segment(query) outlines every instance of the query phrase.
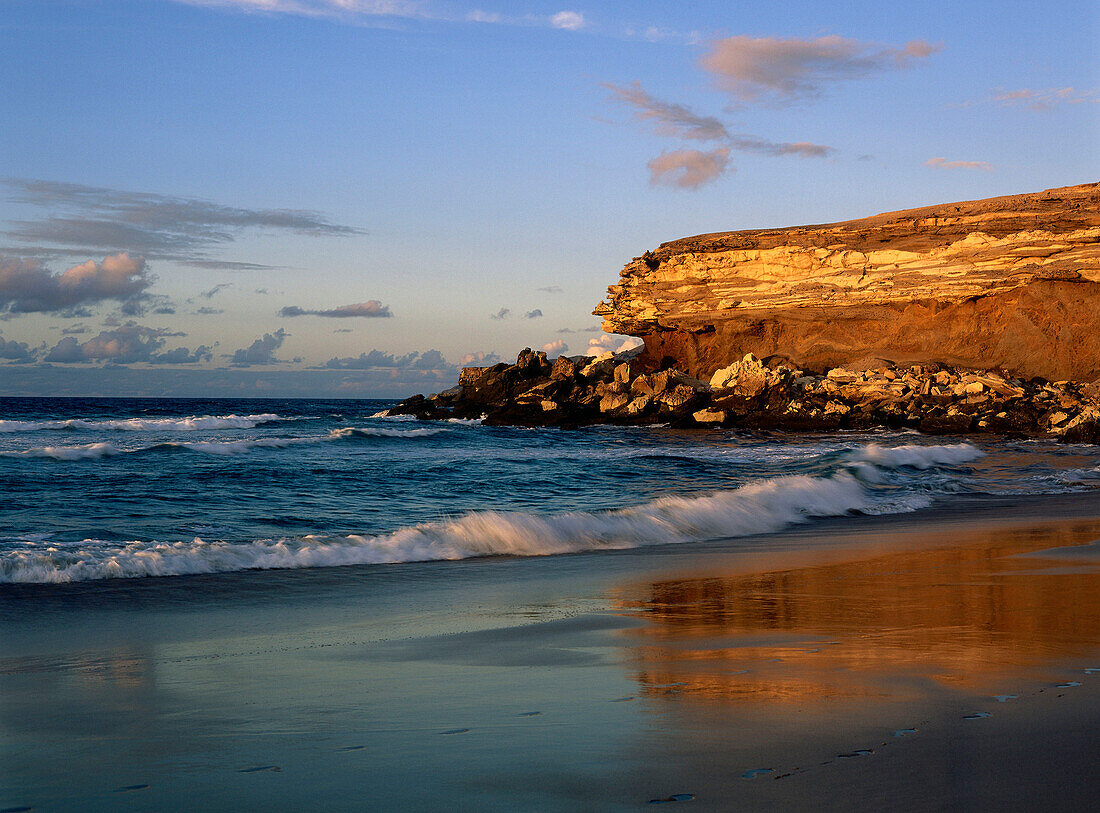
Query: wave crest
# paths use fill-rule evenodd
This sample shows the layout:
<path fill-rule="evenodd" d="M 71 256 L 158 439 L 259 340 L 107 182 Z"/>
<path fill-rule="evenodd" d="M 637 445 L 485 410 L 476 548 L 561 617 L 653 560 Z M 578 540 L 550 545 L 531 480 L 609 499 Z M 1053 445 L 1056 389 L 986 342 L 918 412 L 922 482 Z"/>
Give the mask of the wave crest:
<path fill-rule="evenodd" d="M 536 556 L 726 538 L 773 532 L 814 517 L 838 516 L 854 512 L 880 513 L 876 500 L 851 474 L 841 473 L 826 478 L 798 475 L 774 478 L 701 497 L 666 497 L 634 507 L 605 511 L 582 511 L 548 515 L 527 513 L 479 512 L 444 521 L 417 524 L 383 535 L 260 540 L 241 545 L 201 539 L 172 543 L 134 541 L 122 545 L 92 540 L 70 547 L 22 547 L 0 555 L 0 582 L 64 582 L 116 578 L 179 575 L 259 569 L 275 569 L 448 560 L 497 555 Z M 916 496 L 890 506 L 893 512 L 916 510 L 929 504 L 929 497 Z"/>

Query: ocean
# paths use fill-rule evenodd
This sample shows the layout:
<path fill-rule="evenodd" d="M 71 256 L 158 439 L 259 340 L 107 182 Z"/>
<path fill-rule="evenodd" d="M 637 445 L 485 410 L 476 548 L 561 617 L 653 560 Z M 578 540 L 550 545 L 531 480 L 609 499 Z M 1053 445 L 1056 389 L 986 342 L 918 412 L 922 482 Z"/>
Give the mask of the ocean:
<path fill-rule="evenodd" d="M 365 400 L 189 400 L 83 398 L 0 398 L 0 583 L 52 583 L 151 578 L 252 570 L 364 566 L 488 557 L 540 556 L 664 545 L 698 545 L 777 531 L 829 517 L 904 513 L 1004 497 L 1085 492 L 1100 486 L 1100 447 L 1043 440 L 929 437 L 911 431 L 805 435 L 639 427 L 594 426 L 573 431 L 482 426 L 479 421 L 424 422 L 382 416 L 390 402 Z"/>

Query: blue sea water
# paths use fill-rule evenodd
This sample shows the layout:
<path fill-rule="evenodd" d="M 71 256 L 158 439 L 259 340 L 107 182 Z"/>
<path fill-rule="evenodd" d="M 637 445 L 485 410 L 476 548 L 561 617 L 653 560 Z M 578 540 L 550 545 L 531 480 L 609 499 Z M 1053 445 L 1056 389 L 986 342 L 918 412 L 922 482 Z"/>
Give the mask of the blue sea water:
<path fill-rule="evenodd" d="M 489 427 L 477 421 L 426 422 L 382 416 L 388 401 L 280 400 L 54 399 L 0 398 L 0 582 L 63 582 L 237 571 L 443 560 L 499 555 L 544 555 L 667 544 L 694 544 L 768 532 L 834 515 L 903 513 L 986 495 L 1067 493 L 1100 487 L 1100 447 L 1051 441 L 927 437 L 911 431 L 817 435 L 601 426 L 572 430 Z"/>

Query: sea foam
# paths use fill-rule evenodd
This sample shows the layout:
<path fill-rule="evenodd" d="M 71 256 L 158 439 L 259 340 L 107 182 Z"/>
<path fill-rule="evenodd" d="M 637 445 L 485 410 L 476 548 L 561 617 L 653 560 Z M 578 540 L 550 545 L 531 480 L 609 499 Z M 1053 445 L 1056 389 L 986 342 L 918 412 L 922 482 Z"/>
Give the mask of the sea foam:
<path fill-rule="evenodd" d="M 253 428 L 263 423 L 285 420 L 276 414 L 264 413 L 255 415 L 195 416 L 176 418 L 141 418 L 98 420 L 80 418 L 34 421 L 0 420 L 0 433 L 25 432 L 47 430 L 107 430 L 130 431 L 185 431 Z"/>
<path fill-rule="evenodd" d="M 0 554 L 0 582 L 64 582 L 116 578 L 179 575 L 259 569 L 299 568 L 462 559 L 495 555 L 536 556 L 729 538 L 771 532 L 817 517 L 837 516 L 855 512 L 879 513 L 879 503 L 854 475 L 842 472 L 826 478 L 800 475 L 773 478 L 704 496 L 663 498 L 632 507 L 603 511 L 581 511 L 544 515 L 531 513 L 478 512 L 447 520 L 422 523 L 379 535 L 316 536 L 263 540 L 240 544 L 196 539 L 171 543 L 138 541 L 119 543 L 88 540 L 75 545 L 23 546 Z M 929 504 L 929 497 L 913 494 L 907 502 L 895 500 L 891 511 L 912 511 Z"/>

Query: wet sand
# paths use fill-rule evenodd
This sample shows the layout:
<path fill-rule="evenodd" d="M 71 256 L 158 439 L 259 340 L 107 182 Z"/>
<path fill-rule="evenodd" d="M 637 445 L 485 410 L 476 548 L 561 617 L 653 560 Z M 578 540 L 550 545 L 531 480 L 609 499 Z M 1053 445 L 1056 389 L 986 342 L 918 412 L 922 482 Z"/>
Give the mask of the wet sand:
<path fill-rule="evenodd" d="M 953 511 L 823 522 L 764 537 L 610 553 L 107 582 L 56 587 L 4 586 L 0 597 L 0 809 L 71 810 L 284 809 L 365 810 L 631 810 L 658 802 L 694 810 L 1087 809 L 1100 791 L 1094 760 L 1100 748 L 1100 549 L 1100 500 L 1095 493 L 1054 499 L 964 503 Z"/>

